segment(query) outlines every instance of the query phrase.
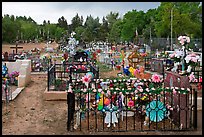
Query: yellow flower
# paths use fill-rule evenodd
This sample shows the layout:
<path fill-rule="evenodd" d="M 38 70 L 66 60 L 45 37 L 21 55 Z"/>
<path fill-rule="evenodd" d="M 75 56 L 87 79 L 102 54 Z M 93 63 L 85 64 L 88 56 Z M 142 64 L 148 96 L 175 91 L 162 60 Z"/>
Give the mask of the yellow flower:
<path fill-rule="evenodd" d="M 146 96 L 144 96 L 140 99 L 145 100 L 146 98 Z"/>
<path fill-rule="evenodd" d="M 132 75 L 134 74 L 135 69 L 132 67 L 130 67 L 129 70 Z"/>

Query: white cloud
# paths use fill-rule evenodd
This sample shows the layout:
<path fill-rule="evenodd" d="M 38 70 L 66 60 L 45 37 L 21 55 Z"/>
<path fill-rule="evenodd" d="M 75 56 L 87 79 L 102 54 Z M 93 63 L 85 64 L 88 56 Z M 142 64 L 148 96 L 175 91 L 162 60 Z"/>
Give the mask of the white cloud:
<path fill-rule="evenodd" d="M 157 8 L 160 4 L 160 2 L 2 2 L 2 15 L 7 14 L 17 16 L 24 16 L 29 17 L 29 16 L 39 24 L 42 24 L 44 20 L 48 21 L 49 19 L 51 23 L 57 23 L 59 18 L 63 16 L 64 16 L 68 23 L 69 25 L 71 22 L 71 20 L 78 12 L 79 16 L 83 16 L 84 20 L 85 20 L 87 16 L 91 15 L 95 18 L 98 16 L 101 20 L 103 16 L 105 16 L 111 12 L 109 11 L 118 12 L 119 12 L 120 17 L 121 16 L 128 11 L 130 11 L 133 9 L 142 10 L 146 11 L 151 8 Z"/>

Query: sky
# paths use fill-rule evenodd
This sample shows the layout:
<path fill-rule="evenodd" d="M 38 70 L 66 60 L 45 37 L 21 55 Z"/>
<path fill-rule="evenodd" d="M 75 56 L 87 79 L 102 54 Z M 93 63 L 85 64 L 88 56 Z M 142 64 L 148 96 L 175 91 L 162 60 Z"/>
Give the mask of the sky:
<path fill-rule="evenodd" d="M 142 10 L 142 11 L 146 12 L 150 9 L 154 9 L 158 7 L 160 4 L 160 2 L 2 2 L 2 16 L 6 15 L 5 14 L 17 16 L 23 16 L 30 17 L 39 24 L 42 24 L 44 20 L 48 21 L 49 19 L 50 23 L 57 23 L 59 18 L 63 17 L 62 16 L 66 19 L 68 24 L 71 24 L 71 19 L 76 16 L 77 12 L 79 16 L 83 16 L 84 21 L 85 21 L 87 16 L 92 15 L 93 18 L 99 17 L 101 22 L 103 15 L 104 17 L 107 15 L 112 11 L 113 12 L 117 12 L 119 13 L 119 17 L 121 17 L 126 13 L 135 9 L 138 11 Z"/>

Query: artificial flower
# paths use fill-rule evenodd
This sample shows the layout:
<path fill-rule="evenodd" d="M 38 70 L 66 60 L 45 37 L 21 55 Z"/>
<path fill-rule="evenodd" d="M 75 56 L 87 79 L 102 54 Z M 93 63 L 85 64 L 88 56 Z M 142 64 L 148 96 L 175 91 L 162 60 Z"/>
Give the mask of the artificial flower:
<path fill-rule="evenodd" d="M 133 107 L 134 105 L 134 101 L 130 100 L 127 105 L 129 107 Z"/>
<path fill-rule="evenodd" d="M 159 75 L 155 74 L 153 74 L 152 77 L 152 81 L 155 82 L 155 83 L 160 82 L 160 78 Z"/>
<path fill-rule="evenodd" d="M 195 79 L 194 73 L 192 72 L 189 76 L 189 82 L 193 82 Z"/>

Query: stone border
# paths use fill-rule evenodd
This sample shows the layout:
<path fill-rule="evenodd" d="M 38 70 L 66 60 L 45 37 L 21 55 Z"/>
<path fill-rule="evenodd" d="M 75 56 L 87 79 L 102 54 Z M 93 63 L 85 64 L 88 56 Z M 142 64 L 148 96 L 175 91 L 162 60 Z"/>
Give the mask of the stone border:
<path fill-rule="evenodd" d="M 67 92 L 65 91 L 47 91 L 47 88 L 46 88 L 43 95 L 43 99 L 47 101 L 56 101 L 67 100 Z"/>

